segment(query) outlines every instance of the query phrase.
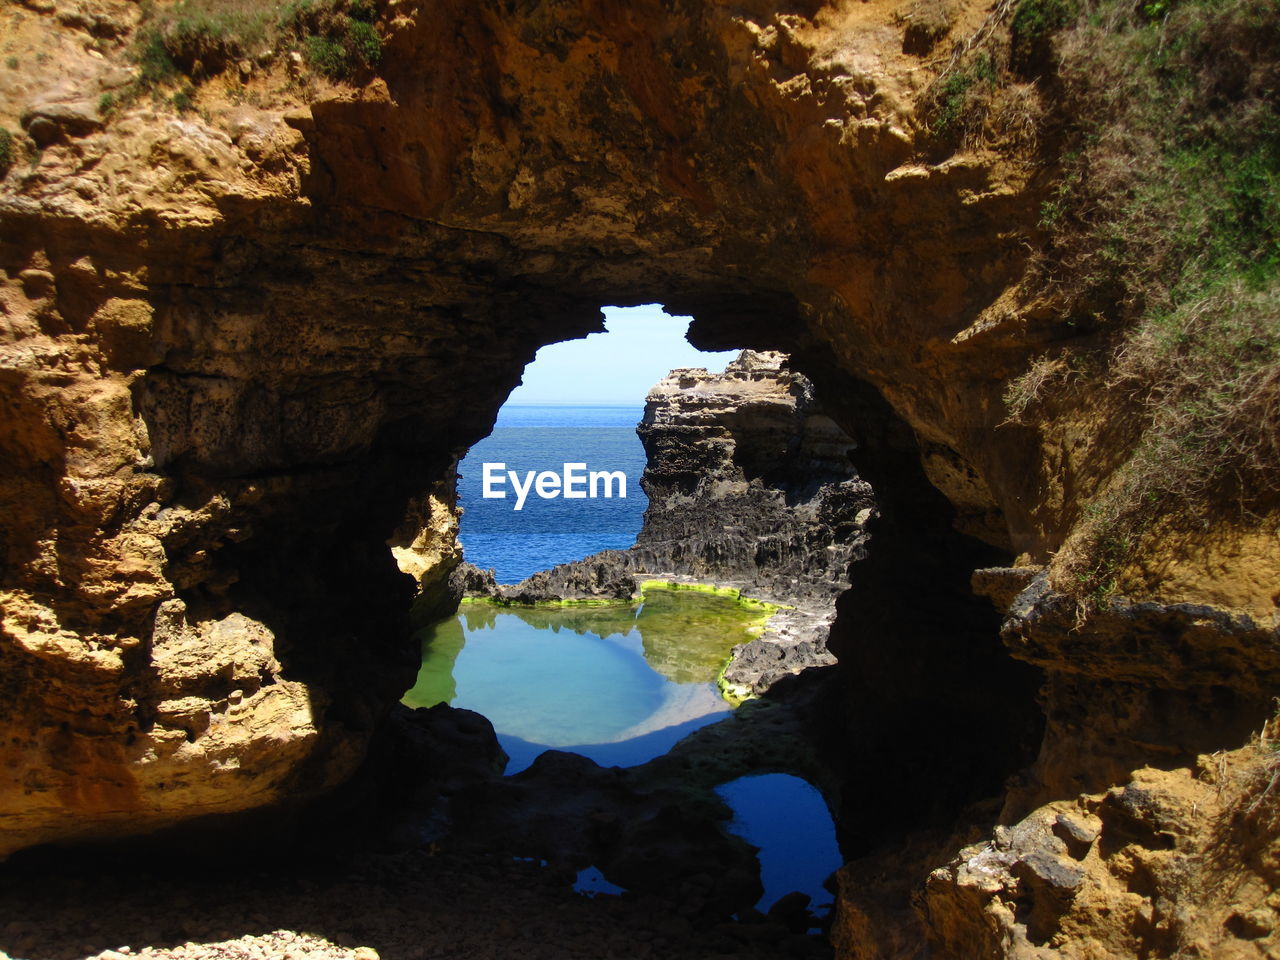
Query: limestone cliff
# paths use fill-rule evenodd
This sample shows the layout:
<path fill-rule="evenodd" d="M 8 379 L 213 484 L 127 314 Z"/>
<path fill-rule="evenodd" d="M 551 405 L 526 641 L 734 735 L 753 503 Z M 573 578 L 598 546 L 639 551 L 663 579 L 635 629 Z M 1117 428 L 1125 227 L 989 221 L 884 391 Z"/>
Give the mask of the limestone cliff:
<path fill-rule="evenodd" d="M 717 376 L 700 369 L 676 369 L 649 391 L 643 418 L 637 429 L 648 458 L 641 482 L 650 501 L 633 553 L 641 570 L 658 574 L 669 573 L 753 588 L 771 599 L 813 599 L 828 607 L 848 585 L 849 564 L 865 555 L 863 527 L 875 512 L 870 486 L 858 479 L 849 457 L 855 442 L 824 413 L 807 378 L 787 368 L 782 354 L 744 351 Z"/>
<path fill-rule="evenodd" d="M 1196 753 L 1238 749 L 1275 687 L 1275 509 L 1215 503 L 1201 527 L 1159 529 L 1144 541 L 1119 611 L 1095 612 L 1038 585 L 1017 604 L 1004 636 L 1035 667 L 1017 668 L 1000 645 L 997 614 L 975 602 L 968 581 L 975 567 L 1064 574 L 1062 552 L 1089 520 L 1087 505 L 1134 448 L 1133 417 L 1088 376 L 1028 421 L 1010 421 L 1004 393 L 1053 349 L 1092 341 L 1097 302 L 1067 316 L 1038 266 L 1067 116 L 1054 116 L 1052 72 L 1024 69 L 990 104 L 984 136 L 942 138 L 921 112 L 952 47 L 1010 34 L 1013 4 L 723 0 L 369 3 L 381 61 L 349 85 L 308 72 L 298 43 L 182 63 L 188 73 L 135 96 L 140 6 L 120 0 L 30 0 L 3 6 L 0 126 L 14 132 L 0 185 L 0 677 L 0 854 L 43 842 L 98 838 L 306 799 L 348 776 L 413 670 L 408 618 L 417 578 L 438 593 L 453 562 L 450 476 L 457 456 L 483 435 L 538 346 L 600 329 L 600 304 L 656 302 L 692 315 L 698 344 L 783 350 L 816 385 L 832 418 L 857 440 L 857 468 L 881 496 L 872 549 L 839 609 L 833 642 L 847 680 L 848 771 L 891 789 L 850 794 L 840 820 L 854 862 L 842 897 L 841 942 L 847 956 L 965 955 L 981 910 L 959 865 L 932 876 L 918 912 L 910 897 L 979 830 L 1102 791 L 1127 767 L 1151 766 L 1143 783 L 1195 769 Z M 1021 924 L 1040 956 L 1070 955 L 1070 941 L 1115 929 L 1114 913 L 1072 914 L 1071 897 L 1052 895 L 1029 917 L 1001 906 L 990 949 L 1012 956 Z M 1212 849 L 1251 878 L 1205 954 L 1263 956 L 1271 875 L 1228 842 Z M 1164 916 L 1167 888 L 1136 867 L 1124 878 L 1135 917 Z M 1207 836 L 1244 808 L 1194 804 L 1175 824 Z M 1155 921 L 1144 955 L 1169 956 L 1192 942 Z M 1109 870 L 1127 828 L 1100 815 Z M 1003 782 L 1040 754 L 1001 816 Z M 1047 733 L 1040 751 L 1034 691 L 1044 676 Z M 1077 918 L 1041 943 L 1051 913 Z"/>

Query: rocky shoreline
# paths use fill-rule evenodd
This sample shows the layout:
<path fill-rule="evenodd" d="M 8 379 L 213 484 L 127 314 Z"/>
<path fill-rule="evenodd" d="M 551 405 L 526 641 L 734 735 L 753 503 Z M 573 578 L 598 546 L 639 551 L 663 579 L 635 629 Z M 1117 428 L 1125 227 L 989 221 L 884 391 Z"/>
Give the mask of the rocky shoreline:
<path fill-rule="evenodd" d="M 788 368 L 785 354 L 744 350 L 720 375 L 695 367 L 674 370 L 648 392 L 643 419 L 637 429 L 649 459 L 641 483 L 650 501 L 635 546 L 623 551 L 606 551 L 535 574 L 515 585 L 497 585 L 492 574 L 465 563 L 454 573 L 453 590 L 458 596 L 483 597 L 510 604 L 635 600 L 645 580 L 720 588 L 779 607 L 757 638 L 735 647 L 723 677 L 723 690 L 738 699 L 759 696 L 784 677 L 837 663 L 825 643 L 836 615 L 835 598 L 847 588 L 849 565 L 865 556 L 866 525 L 877 513 L 870 485 L 859 478 L 848 457 L 856 443 L 825 414 L 808 379 Z"/>

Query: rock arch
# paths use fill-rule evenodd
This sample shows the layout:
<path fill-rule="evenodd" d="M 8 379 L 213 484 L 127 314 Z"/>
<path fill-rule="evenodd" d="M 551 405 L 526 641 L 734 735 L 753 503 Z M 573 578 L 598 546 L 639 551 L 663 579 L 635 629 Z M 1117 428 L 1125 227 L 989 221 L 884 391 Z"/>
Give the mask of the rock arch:
<path fill-rule="evenodd" d="M 115 836 L 306 799 L 351 776 L 381 716 L 413 672 L 404 638 L 415 585 L 395 569 L 388 542 L 423 585 L 418 609 L 432 606 L 455 555 L 450 476 L 457 456 L 482 435 L 538 346 L 599 329 L 599 305 L 657 302 L 693 317 L 697 344 L 788 351 L 864 446 L 863 472 L 892 505 L 889 544 L 841 610 L 840 654 L 853 679 L 852 719 L 886 727 L 875 756 L 889 764 L 898 729 L 952 736 L 934 752 L 963 768 L 958 742 L 995 760 L 938 802 L 951 809 L 989 788 L 1024 755 L 1029 683 L 999 652 L 994 611 L 980 612 L 966 579 L 978 564 L 1045 561 L 1064 540 L 1087 492 L 1124 452 L 1124 424 L 1071 418 L 1055 438 L 1002 422 L 1004 383 L 1063 332 L 1021 282 L 1033 244 L 1047 166 L 1031 147 L 937 153 L 915 111 L 934 72 L 918 30 L 906 44 L 893 0 L 862 2 L 413 0 L 386 6 L 381 74 L 362 88 L 293 87 L 255 108 L 210 98 L 208 115 L 175 115 L 141 101 L 105 125 L 75 125 L 54 137 L 31 170 L 10 172 L 0 193 L 0 454 L 0 599 L 0 856 L 34 844 Z M 936 622 L 898 644 L 890 605 L 868 618 L 866 598 L 907 597 L 916 609 L 965 610 L 958 639 Z M 913 805 L 887 795 L 853 811 L 929 815 L 928 772 L 916 774 Z M 966 38 L 984 25 L 987 4 L 963 0 L 945 30 Z M 959 688 L 982 708 L 965 728 L 947 727 L 946 695 Z M 1129 729 L 1092 787 L 1146 749 Z M 897 673 L 918 683 L 905 700 L 864 685 Z M 84 83 L 103 83 L 123 40 L 102 66 L 77 53 Z M 126 39 L 137 11 L 103 1 Z M 1057 775 L 1065 784 L 1091 761 L 1075 757 Z M 1085 704 L 1089 678 L 1061 695 Z M 1263 680 L 1242 699 L 1266 700 Z"/>

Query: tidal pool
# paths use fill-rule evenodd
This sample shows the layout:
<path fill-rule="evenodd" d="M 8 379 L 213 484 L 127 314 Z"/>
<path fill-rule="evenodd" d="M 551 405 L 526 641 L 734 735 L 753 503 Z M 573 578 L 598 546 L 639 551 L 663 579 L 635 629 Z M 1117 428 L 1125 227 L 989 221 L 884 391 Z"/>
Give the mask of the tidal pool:
<path fill-rule="evenodd" d="M 690 731 L 719 719 L 735 706 L 721 696 L 715 683 L 734 646 L 757 635 L 774 608 L 719 593 L 650 583 L 645 585 L 642 602 L 529 607 L 503 606 L 486 601 L 465 602 L 457 615 L 424 631 L 422 664 L 415 685 L 402 700 L 411 707 L 428 707 L 442 702 L 481 713 L 492 722 L 509 759 L 507 774 L 520 772 L 547 748 L 580 753 L 605 766 L 631 766 L 663 754 Z"/>
<path fill-rule="evenodd" d="M 825 879 L 842 864 L 831 814 L 820 792 L 804 779 L 792 775 L 775 773 L 743 777 L 717 787 L 716 791 L 734 811 L 734 818 L 728 829 L 757 848 L 764 894 L 756 906 L 764 912 L 788 892 L 797 891 L 810 895 L 810 911 L 817 916 L 825 916 L 830 910 L 832 895 L 822 886 Z"/>

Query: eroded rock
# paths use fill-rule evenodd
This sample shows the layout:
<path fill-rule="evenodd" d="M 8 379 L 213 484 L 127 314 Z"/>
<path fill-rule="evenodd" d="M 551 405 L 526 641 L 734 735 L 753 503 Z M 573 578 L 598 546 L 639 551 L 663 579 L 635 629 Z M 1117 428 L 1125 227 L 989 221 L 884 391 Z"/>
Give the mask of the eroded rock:
<path fill-rule="evenodd" d="M 738 590 L 742 595 L 784 607 L 770 618 L 761 636 L 736 647 L 722 678 L 727 690 L 742 698 L 761 694 L 782 678 L 837 662 L 825 646 L 838 595 L 847 587 L 850 565 L 865 555 L 865 525 L 877 513 L 871 487 L 859 479 L 848 456 L 855 443 L 822 411 L 809 380 L 789 369 L 782 354 L 744 351 L 717 376 L 702 369 L 675 369 L 648 393 L 643 421 L 636 427 L 648 455 L 641 482 L 650 501 L 635 545 L 624 551 L 607 551 L 533 575 L 515 586 L 495 585 L 491 574 L 471 568 L 461 573 L 460 587 L 470 595 L 517 603 L 636 598 L 643 579 L 664 579 Z"/>
<path fill-rule="evenodd" d="M 49 147 L 8 172 L 0 197 L 0 600 L 2 848 L 150 830 L 215 810 L 263 807 L 316 795 L 347 775 L 413 671 L 407 612 L 417 588 L 389 557 L 388 542 L 411 514 L 449 525 L 419 503 L 484 432 L 538 346 L 598 330 L 600 303 L 660 302 L 696 317 L 691 337 L 701 346 L 784 349 L 814 381 L 842 425 L 858 429 L 877 490 L 898 498 L 876 532 L 881 544 L 904 532 L 916 554 L 862 569 L 862 613 L 893 597 L 885 618 L 847 617 L 839 652 L 850 673 L 848 736 L 864 767 L 900 789 L 845 808 L 849 830 L 866 823 L 916 848 L 907 888 L 945 858 L 946 824 L 903 835 L 1010 773 L 1034 682 L 1010 676 L 992 640 L 955 598 L 957 567 L 1050 563 L 1128 448 L 1128 425 L 1086 392 L 1037 427 L 1005 423 L 1008 381 L 1066 335 L 1038 284 L 1024 285 L 1054 167 L 1048 139 L 939 156 L 917 111 L 932 71 L 904 46 L 899 3 L 504 5 L 449 1 L 385 13 L 382 76 L 362 89 L 292 83 L 288 55 L 247 82 L 266 127 L 233 123 L 214 83 L 196 90 L 201 110 L 180 117 L 144 98 L 82 137 L 42 116 Z M 1177 764 L 1190 746 L 1241 740 L 1271 710 L 1247 666 L 1269 667 L 1277 558 L 1274 516 L 1257 516 L 1231 532 L 1216 525 L 1142 567 L 1144 599 L 1219 607 L 1218 614 L 1104 618 L 1067 636 L 1071 615 L 1012 642 L 1030 659 L 1051 662 L 1049 700 L 1068 711 L 1013 819 L 1078 792 L 1078 772 L 1103 787 L 1129 782 L 1134 756 Z M 0 71 L 0 125 L 12 130 L 37 95 L 32 63 L 54 64 L 73 102 L 112 88 L 127 66 L 139 6 L 120 2 L 65 5 L 34 1 L 6 7 L 6 33 L 25 69 Z M 180 689 L 161 689 L 151 654 L 158 609 L 174 599 L 186 604 L 185 630 L 243 653 L 215 624 L 271 640 L 271 666 L 256 693 L 203 674 L 182 655 Z M 1178 910 L 1126 889 L 1144 874 L 1130 871 L 1109 920 L 1082 918 L 1106 955 L 1126 955 L 1128 930 L 1156 929 Z M 1266 892 L 1205 915 L 1238 941 L 1266 927 Z M 844 928 L 848 951 L 920 947 L 901 925 L 864 921 Z M 910 902 L 885 871 L 864 871 L 860 904 Z M 951 36 L 971 38 L 993 13 L 989 2 L 954 2 Z M 452 555 L 410 533 L 396 542 L 434 558 L 420 583 L 445 583 Z M 937 532 L 953 525 L 991 545 L 994 556 Z M 1082 748 L 1108 737 L 1121 746 L 1096 765 Z M 1174 637 L 1172 658 L 1142 624 L 1161 621 Z M 906 741 L 933 746 L 929 765 L 902 756 Z M 1191 666 L 1190 687 L 1170 671 Z"/>

